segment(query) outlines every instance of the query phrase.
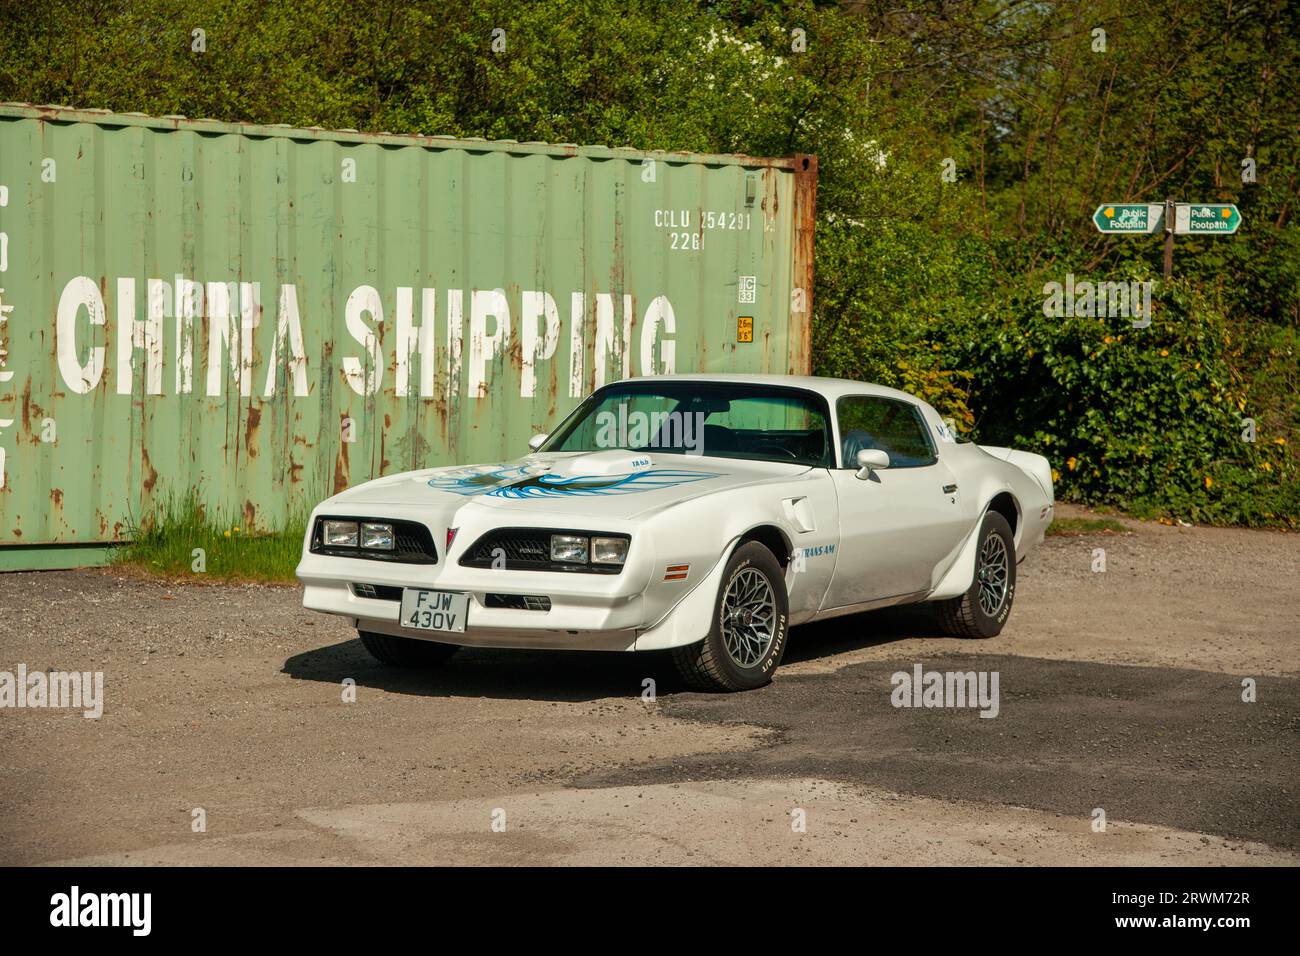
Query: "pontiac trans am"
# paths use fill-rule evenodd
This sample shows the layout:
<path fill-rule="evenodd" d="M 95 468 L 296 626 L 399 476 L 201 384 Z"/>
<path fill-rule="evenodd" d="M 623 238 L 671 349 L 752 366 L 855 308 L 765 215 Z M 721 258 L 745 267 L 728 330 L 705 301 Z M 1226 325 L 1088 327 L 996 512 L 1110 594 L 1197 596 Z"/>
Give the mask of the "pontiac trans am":
<path fill-rule="evenodd" d="M 895 389 L 843 380 L 769 375 L 671 375 L 624 380 L 596 390 L 550 433 L 530 440 L 531 453 L 510 462 L 436 468 L 382 477 L 335 494 L 312 511 L 298 568 L 305 608 L 351 618 L 366 649 L 383 663 L 423 667 L 444 661 L 461 646 L 642 651 L 669 649 L 686 683 L 701 689 L 732 691 L 764 686 L 783 657 L 790 626 L 886 606 L 930 601 L 948 632 L 983 639 L 999 634 L 1014 603 L 1017 565 L 1042 539 L 1054 512 L 1051 468 L 1041 455 L 961 441 L 927 403 Z"/>

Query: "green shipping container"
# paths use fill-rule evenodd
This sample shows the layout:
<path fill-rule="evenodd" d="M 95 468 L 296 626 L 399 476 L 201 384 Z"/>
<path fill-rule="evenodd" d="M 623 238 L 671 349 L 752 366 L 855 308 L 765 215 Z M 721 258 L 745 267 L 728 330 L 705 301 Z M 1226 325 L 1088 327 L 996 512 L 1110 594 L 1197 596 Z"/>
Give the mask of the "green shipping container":
<path fill-rule="evenodd" d="M 274 528 L 331 492 L 387 472 L 516 456 L 596 386 L 630 375 L 694 371 L 808 372 L 816 161 L 811 155 L 774 159 L 258 126 L 0 103 L 0 569 L 76 565 L 127 535 L 132 518 L 189 489 L 252 530 Z"/>

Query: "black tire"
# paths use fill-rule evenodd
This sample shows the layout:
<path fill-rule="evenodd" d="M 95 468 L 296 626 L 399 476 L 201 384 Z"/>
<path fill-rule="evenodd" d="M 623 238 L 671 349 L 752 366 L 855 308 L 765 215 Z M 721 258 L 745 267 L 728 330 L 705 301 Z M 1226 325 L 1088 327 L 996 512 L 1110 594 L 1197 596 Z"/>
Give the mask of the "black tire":
<path fill-rule="evenodd" d="M 759 542 L 747 542 L 738 547 L 727 563 L 715 602 L 715 610 L 709 635 L 698 643 L 673 649 L 674 662 L 680 675 L 689 686 L 698 690 L 731 692 L 756 688 L 768 684 L 784 653 L 788 629 L 788 600 L 781 566 L 770 550 Z M 763 611 L 761 619 L 771 620 L 771 635 L 765 649 L 761 649 L 762 638 L 754 639 L 759 646 L 746 646 L 757 658 L 747 667 L 728 650 L 727 638 L 730 615 L 724 600 L 733 586 L 741 590 L 747 583 L 759 587 L 751 572 L 755 572 L 768 582 L 772 607 L 770 617 Z M 748 629 L 748 622 L 740 627 Z"/>
<path fill-rule="evenodd" d="M 372 632 L 358 631 L 359 638 L 369 653 L 378 660 L 389 665 L 412 668 L 435 666 L 447 660 L 460 648 L 456 645 L 393 636 Z"/>
<path fill-rule="evenodd" d="M 970 587 L 962 596 L 935 603 L 943 629 L 954 636 L 977 639 L 991 638 L 999 634 L 1008 618 L 1014 601 L 1016 580 L 1016 560 L 1012 530 L 1006 519 L 1001 514 L 990 511 L 983 518 L 979 532 L 975 571 Z M 990 542 L 991 535 L 1001 539 L 1005 563 L 1005 589 L 1000 603 L 990 612 L 981 601 L 982 575 L 990 572 L 997 560 L 985 563 L 986 548 L 993 551 L 996 559 L 997 542 Z"/>

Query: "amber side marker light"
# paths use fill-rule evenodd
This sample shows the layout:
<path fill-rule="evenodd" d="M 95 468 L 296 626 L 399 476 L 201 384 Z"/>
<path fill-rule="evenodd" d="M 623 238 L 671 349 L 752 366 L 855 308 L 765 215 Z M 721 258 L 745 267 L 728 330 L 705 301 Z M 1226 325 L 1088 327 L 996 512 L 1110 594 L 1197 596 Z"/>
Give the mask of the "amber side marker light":
<path fill-rule="evenodd" d="M 689 564 L 677 565 L 667 566 L 664 581 L 673 580 L 679 580 L 687 578 L 689 569 Z"/>

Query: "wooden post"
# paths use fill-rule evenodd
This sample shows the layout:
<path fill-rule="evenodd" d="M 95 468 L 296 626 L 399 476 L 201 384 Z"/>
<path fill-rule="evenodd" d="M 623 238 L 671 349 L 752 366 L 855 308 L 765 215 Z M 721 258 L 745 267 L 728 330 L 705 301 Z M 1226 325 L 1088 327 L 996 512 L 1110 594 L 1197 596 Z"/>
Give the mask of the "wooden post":
<path fill-rule="evenodd" d="M 1165 236 L 1163 266 L 1163 278 L 1167 280 L 1171 278 L 1172 272 L 1174 244 L 1174 235 L 1176 208 L 1173 198 L 1167 198 L 1165 202 L 1165 214 L 1164 218 Z"/>

